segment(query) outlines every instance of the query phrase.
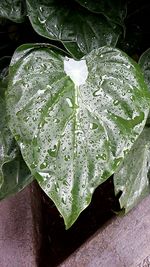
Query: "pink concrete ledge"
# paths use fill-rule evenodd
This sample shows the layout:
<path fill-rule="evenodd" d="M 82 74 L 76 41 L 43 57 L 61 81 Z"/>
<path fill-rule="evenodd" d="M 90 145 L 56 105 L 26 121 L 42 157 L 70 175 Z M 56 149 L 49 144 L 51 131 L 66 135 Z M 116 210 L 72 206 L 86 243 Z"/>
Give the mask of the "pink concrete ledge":
<path fill-rule="evenodd" d="M 150 267 L 150 197 L 147 197 L 134 209 L 127 215 L 123 217 L 118 217 L 114 218 L 110 221 L 102 228 L 97 231 L 93 236 L 59 266 L 60 267 Z"/>
<path fill-rule="evenodd" d="M 40 228 L 40 222 L 41 218 L 40 213 L 40 201 L 38 197 L 38 188 L 34 182 L 21 192 L 0 202 L 0 267 L 38 267 L 38 260 L 41 243 Z"/>

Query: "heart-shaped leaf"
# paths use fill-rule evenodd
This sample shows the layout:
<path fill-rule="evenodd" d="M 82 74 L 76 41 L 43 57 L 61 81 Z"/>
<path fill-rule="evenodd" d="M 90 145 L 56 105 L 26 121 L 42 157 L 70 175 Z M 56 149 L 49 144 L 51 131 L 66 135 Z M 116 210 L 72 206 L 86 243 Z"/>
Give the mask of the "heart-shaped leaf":
<path fill-rule="evenodd" d="M 8 67 L 6 67 L 9 61 L 9 57 L 5 57 L 1 59 L 0 60 L 0 72 L 1 70 L 0 77 L 0 199 L 17 192 L 19 191 L 30 182 L 33 180 L 31 176 L 31 174 L 27 166 L 23 160 L 18 146 L 17 143 L 13 137 L 7 123 L 6 107 L 5 100 L 5 93 L 7 85 L 7 76 L 6 78 Z"/>
<path fill-rule="evenodd" d="M 119 169 L 114 175 L 114 186 L 116 195 L 121 191 L 122 193 L 119 199 L 121 209 L 122 208 L 124 208 L 124 211 L 127 212 L 134 207 L 137 203 L 150 193 L 150 128 L 145 128 L 142 133 L 136 141 L 135 143 L 119 168 Z"/>
<path fill-rule="evenodd" d="M 62 41 L 67 50 L 76 58 L 80 58 L 85 55 L 92 50 L 99 47 L 106 45 L 110 45 L 115 46 L 118 40 L 120 33 L 120 27 L 107 21 L 104 16 L 95 14 L 89 12 L 72 1 L 70 3 L 65 1 L 55 0 L 43 1 L 45 0 L 39 1 L 27 0 L 27 5 L 29 18 L 34 29 L 37 33 L 49 39 L 58 40 Z"/>
<path fill-rule="evenodd" d="M 78 61 L 65 57 L 57 52 L 52 50 L 49 45 L 25 45 L 18 48 L 11 61 L 8 91 L 7 98 L 7 106 L 10 119 L 9 123 L 12 131 L 16 139 L 20 146 L 22 154 L 29 168 L 38 181 L 40 185 L 49 197 L 53 200 L 64 219 L 67 228 L 70 227 L 84 209 L 89 205 L 93 193 L 96 187 L 106 180 L 116 169 L 126 153 L 131 147 L 133 143 L 143 129 L 149 108 L 149 94 L 138 65 L 131 60 L 122 51 L 109 47 L 104 47 L 94 50 L 89 54 Z"/>
<path fill-rule="evenodd" d="M 25 1 L 23 0 L 1 0 L 0 3 L 0 17 L 5 18 L 6 18 L 15 22 L 19 22 L 19 23 L 23 21 L 26 14 L 26 8 Z"/>
<path fill-rule="evenodd" d="M 119 0 L 110 0 L 112 1 L 100 0 L 102 1 L 97 0 L 93 1 L 94 0 L 74 0 L 76 1 L 84 7 L 93 12 L 98 13 L 102 13 L 107 18 L 112 21 L 121 25 L 123 25 L 123 22 L 127 12 L 126 3 L 125 1 Z"/>

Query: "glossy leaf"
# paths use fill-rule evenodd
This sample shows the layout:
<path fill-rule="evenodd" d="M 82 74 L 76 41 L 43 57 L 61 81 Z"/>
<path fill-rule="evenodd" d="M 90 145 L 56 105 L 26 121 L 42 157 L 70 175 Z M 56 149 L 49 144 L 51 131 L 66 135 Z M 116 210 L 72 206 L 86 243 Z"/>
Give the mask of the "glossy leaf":
<path fill-rule="evenodd" d="M 127 212 L 133 207 L 142 199 L 148 194 L 150 193 L 150 186 L 149 182 L 150 176 L 150 128 L 146 126 L 142 133 L 137 140 L 130 151 L 117 172 L 115 173 L 114 178 L 114 186 L 116 195 L 121 191 L 122 193 L 119 199 L 120 204 L 121 208 L 124 208 L 124 211 Z M 142 69 L 145 80 L 149 89 L 150 89 L 150 49 L 149 49 L 143 53 L 139 60 L 139 64 Z M 150 126 L 150 117 L 149 115 L 145 125 Z"/>
<path fill-rule="evenodd" d="M 17 192 L 19 191 L 30 182 L 33 180 L 31 176 L 31 174 L 20 153 L 20 150 L 15 140 L 12 135 L 7 123 L 6 109 L 5 98 L 5 92 L 7 84 L 7 78 L 6 76 L 8 68 L 6 67 L 8 62 L 9 62 L 9 57 L 5 57 L 0 60 L 0 71 L 1 69 L 0 78 L 0 199 Z M 2 67 L 3 65 L 3 69 L 2 71 Z"/>
<path fill-rule="evenodd" d="M 120 205 L 120 207 L 124 209 L 125 212 L 127 212 L 135 206 L 142 199 L 150 193 L 150 128 L 146 127 L 133 146 L 128 154 L 125 158 L 119 169 L 114 175 L 114 186 L 116 195 L 121 191 L 122 193 L 119 199 Z"/>
<path fill-rule="evenodd" d="M 25 1 L 23 0 L 1 0 L 0 3 L 0 17 L 5 18 L 6 18 L 15 22 L 21 22 L 23 21 L 26 14 L 26 10 Z"/>
<path fill-rule="evenodd" d="M 94 0 L 74 0 L 89 10 L 96 13 L 101 13 L 108 19 L 112 21 L 121 25 L 123 25 L 123 22 L 127 12 L 126 6 L 126 2 L 121 0 L 110 0 L 112 1 L 100 0 L 102 1 L 97 0 L 93 1 Z"/>
<path fill-rule="evenodd" d="M 50 49 L 50 45 L 25 45 L 18 48 L 11 61 L 9 82 L 7 100 L 7 106 L 10 119 L 10 127 L 16 139 L 20 146 L 22 154 L 29 168 L 38 181 L 40 185 L 49 197 L 53 200 L 64 219 L 67 229 L 71 226 L 80 214 L 89 204 L 95 188 L 113 174 L 126 153 L 131 147 L 133 143 L 143 129 L 149 108 L 149 94 L 138 65 L 131 60 L 122 52 L 116 49 L 109 47 L 104 47 L 94 50 L 80 61 L 76 61 L 60 55 L 57 51 Z"/>
<path fill-rule="evenodd" d="M 0 58 L 0 97 L 3 98 L 4 98 L 4 94 L 8 83 L 7 78 L 8 70 L 8 66 L 10 63 L 11 58 L 9 56 L 5 56 L 5 57 Z"/>
<path fill-rule="evenodd" d="M 142 69 L 144 75 L 145 81 L 146 82 L 149 89 L 150 91 L 150 48 L 146 50 L 141 56 L 139 60 L 139 62 L 138 62 Z"/>
<path fill-rule="evenodd" d="M 147 85 L 150 92 L 150 48 L 146 50 L 141 56 L 138 63 L 139 63 L 140 66 L 142 70 L 144 76 L 145 82 Z M 147 126 L 150 126 L 150 112 L 148 118 L 146 122 Z"/>
<path fill-rule="evenodd" d="M 40 1 L 27 0 L 27 5 L 29 18 L 34 29 L 37 33 L 47 38 L 62 41 L 67 50 L 76 58 L 80 58 L 85 55 L 92 50 L 99 47 L 106 45 L 110 45 L 115 46 L 117 42 L 120 32 L 120 27 L 109 22 L 101 15 L 95 15 L 81 7 L 76 4 L 73 5 L 73 1 L 70 3 L 63 1 L 58 0 Z"/>

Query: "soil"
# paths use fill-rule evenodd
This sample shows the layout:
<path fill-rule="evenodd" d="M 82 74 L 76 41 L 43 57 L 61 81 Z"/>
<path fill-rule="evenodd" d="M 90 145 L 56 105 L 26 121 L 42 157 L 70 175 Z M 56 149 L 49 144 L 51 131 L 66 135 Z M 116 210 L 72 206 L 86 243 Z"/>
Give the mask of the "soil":
<path fill-rule="evenodd" d="M 94 194 L 90 205 L 87 209 L 83 211 L 78 219 L 75 223 L 69 230 L 65 230 L 65 226 L 63 220 L 52 201 L 47 197 L 45 193 L 41 191 L 42 200 L 43 224 L 43 239 L 42 254 L 40 263 L 39 267 L 52 267 L 56 266 L 72 253 L 92 235 L 103 225 L 111 218 L 116 214 L 113 212 L 119 210 L 119 204 L 117 199 L 114 195 L 114 191 L 112 177 L 96 189 Z"/>

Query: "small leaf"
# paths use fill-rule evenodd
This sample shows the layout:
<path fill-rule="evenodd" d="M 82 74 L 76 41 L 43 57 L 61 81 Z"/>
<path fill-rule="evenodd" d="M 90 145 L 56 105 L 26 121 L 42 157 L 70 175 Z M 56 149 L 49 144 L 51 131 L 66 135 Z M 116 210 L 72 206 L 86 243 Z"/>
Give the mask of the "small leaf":
<path fill-rule="evenodd" d="M 128 154 L 125 158 L 118 171 L 114 175 L 114 186 L 116 195 L 121 191 L 122 193 L 119 199 L 120 204 L 121 208 L 124 208 L 125 212 L 127 212 L 138 203 L 142 199 L 150 193 L 150 154 L 150 127 L 145 127 L 142 133 L 137 140 Z M 143 53 L 138 62 L 143 72 L 145 80 L 150 91 L 150 49 L 149 49 Z M 150 122 L 150 117 L 149 115 L 145 125 L 149 126 Z"/>
<path fill-rule="evenodd" d="M 16 142 L 11 133 L 7 123 L 6 107 L 5 100 L 5 93 L 7 85 L 7 78 L 6 76 L 8 71 L 8 67 L 6 67 L 9 61 L 9 57 L 5 57 L 1 59 L 0 60 L 0 115 L 0 199 L 17 192 L 19 191 L 30 182 L 33 180 L 31 176 L 31 174 L 27 166 L 23 160 L 21 154 L 20 155 L 20 150 Z"/>
<path fill-rule="evenodd" d="M 124 208 L 124 211 L 127 212 L 131 209 L 146 196 L 150 193 L 150 128 L 145 128 L 125 158 L 119 169 L 114 175 L 114 186 L 116 195 L 121 191 L 122 193 L 119 199 L 121 209 L 122 208 Z"/>
<path fill-rule="evenodd" d="M 143 72 L 144 78 L 149 90 L 150 92 L 150 48 L 146 50 L 141 56 L 138 63 L 140 66 Z M 147 121 L 146 120 L 146 125 L 149 126 L 150 126 L 150 113 L 149 113 Z"/>
<path fill-rule="evenodd" d="M 110 0 L 112 1 L 100 0 L 102 1 L 97 0 L 93 1 L 94 0 L 86 0 L 88 1 L 82 0 L 75 0 L 84 7 L 93 12 L 98 13 L 102 13 L 107 18 L 112 21 L 119 24 L 119 25 L 123 25 L 124 18 L 126 17 L 127 10 L 126 6 L 126 2 L 121 0 Z"/>
<path fill-rule="evenodd" d="M 0 3 L 0 17 L 5 18 L 6 18 L 15 22 L 17 22 L 19 23 L 23 21 L 26 14 L 26 12 L 25 1 L 23 0 L 1 0 Z"/>
<path fill-rule="evenodd" d="M 10 121 L 9 121 L 12 132 L 20 146 L 23 157 L 32 173 L 48 196 L 53 200 L 64 219 L 67 229 L 71 226 L 80 214 L 89 204 L 95 188 L 103 182 L 114 173 L 127 151 L 131 148 L 144 126 L 148 114 L 150 97 L 138 65 L 131 60 L 122 51 L 109 47 L 104 47 L 94 50 L 80 61 L 76 61 L 63 56 L 56 51 L 51 49 L 49 45 L 25 45 L 18 48 L 11 61 L 8 91 L 7 98 L 7 105 Z"/>
<path fill-rule="evenodd" d="M 72 1 L 71 3 L 67 3 L 63 1 L 58 0 L 40 1 L 27 0 L 27 5 L 29 18 L 34 29 L 37 33 L 45 37 L 50 39 L 62 41 L 67 50 L 76 58 L 80 58 L 85 55 L 89 52 L 94 49 L 102 46 L 107 45 L 115 46 L 118 40 L 121 31 L 120 27 L 112 23 L 109 23 L 105 17 L 101 15 L 93 14 L 89 12 Z"/>
<path fill-rule="evenodd" d="M 141 56 L 139 60 L 139 62 L 138 62 L 142 69 L 144 75 L 145 81 L 150 91 L 150 48 L 146 50 Z"/>

